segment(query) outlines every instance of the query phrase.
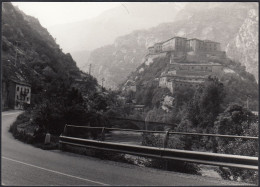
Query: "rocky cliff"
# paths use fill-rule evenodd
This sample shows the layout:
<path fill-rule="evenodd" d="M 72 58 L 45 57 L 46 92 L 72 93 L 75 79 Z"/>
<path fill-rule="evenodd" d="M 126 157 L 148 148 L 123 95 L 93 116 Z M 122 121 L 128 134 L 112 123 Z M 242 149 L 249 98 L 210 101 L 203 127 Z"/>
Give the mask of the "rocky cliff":
<path fill-rule="evenodd" d="M 257 9 L 250 9 L 246 18 L 240 28 L 238 32 L 233 39 L 227 46 L 226 48 L 227 54 L 235 60 L 240 62 L 245 66 L 247 71 L 252 73 L 255 77 L 258 83 L 258 52 L 259 48 L 258 44 L 259 40 L 258 36 L 259 24 L 258 15 L 259 13 Z"/>
<path fill-rule="evenodd" d="M 248 71 L 253 73 L 257 79 L 256 72 L 257 68 L 254 70 L 253 66 L 259 63 L 257 59 L 258 53 L 257 45 L 258 37 L 257 33 L 258 31 L 257 23 L 258 17 L 258 5 L 255 3 L 188 3 L 178 14 L 173 21 L 173 22 L 161 24 L 147 30 L 141 30 L 135 31 L 127 35 L 117 38 L 114 43 L 95 50 L 91 53 L 87 64 L 94 64 L 93 73 L 100 81 L 104 76 L 105 80 L 105 86 L 109 88 L 115 88 L 126 79 L 130 72 L 135 70 L 143 61 L 148 46 L 150 46 L 159 41 L 163 41 L 174 36 L 183 36 L 189 38 L 193 38 L 208 39 L 220 42 L 223 50 L 227 51 L 228 56 L 234 59 L 237 59 L 246 66 Z"/>

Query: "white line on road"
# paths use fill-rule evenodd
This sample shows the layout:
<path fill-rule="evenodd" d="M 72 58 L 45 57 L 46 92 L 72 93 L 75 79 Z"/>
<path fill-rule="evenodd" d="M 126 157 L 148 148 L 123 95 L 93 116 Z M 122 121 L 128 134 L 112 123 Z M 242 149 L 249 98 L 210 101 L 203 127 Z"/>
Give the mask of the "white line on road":
<path fill-rule="evenodd" d="M 45 168 L 30 164 L 16 160 L 10 158 L 4 157 L 2 155 L 2 158 L 7 160 L 15 162 L 29 166 L 33 167 L 47 171 L 62 175 L 78 179 L 94 183 L 98 184 L 103 185 L 109 186 L 109 184 L 102 183 L 100 182 L 87 179 L 71 175 L 67 174 L 52 170 Z"/>

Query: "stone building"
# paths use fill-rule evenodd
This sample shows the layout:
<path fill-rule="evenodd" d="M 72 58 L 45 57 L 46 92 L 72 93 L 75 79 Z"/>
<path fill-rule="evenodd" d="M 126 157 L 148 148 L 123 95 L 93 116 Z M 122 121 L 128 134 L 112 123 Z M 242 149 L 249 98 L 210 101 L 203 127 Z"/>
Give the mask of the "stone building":
<path fill-rule="evenodd" d="M 223 68 L 221 64 L 209 62 L 210 63 L 174 63 L 170 64 L 170 66 L 169 70 L 172 70 L 169 72 L 173 73 L 175 69 L 176 75 L 180 75 L 187 76 L 185 75 L 194 76 L 199 76 L 214 75 L 218 76 L 223 72 Z"/>
<path fill-rule="evenodd" d="M 162 52 L 162 43 L 155 43 L 154 46 L 154 51 L 155 53 L 159 53 Z"/>
<path fill-rule="evenodd" d="M 2 104 L 2 109 L 23 109 L 25 104 L 28 104 L 28 106 L 31 102 L 31 85 L 25 82 L 23 82 L 15 80 L 2 80 L 2 100 L 1 98 Z"/>
<path fill-rule="evenodd" d="M 176 90 L 180 88 L 195 88 L 199 86 L 199 84 L 203 83 L 208 76 L 215 76 L 220 77 L 223 72 L 223 68 L 221 64 L 210 62 L 216 59 L 220 60 L 227 57 L 225 51 L 221 51 L 220 43 L 214 41 L 208 40 L 202 40 L 195 38 L 189 39 L 182 37 L 176 37 L 178 36 L 166 40 L 166 41 L 154 44 L 154 46 L 148 48 L 148 55 L 146 55 L 146 62 L 152 61 L 154 57 L 155 58 L 161 57 L 169 55 L 170 59 L 167 72 L 162 74 L 159 80 L 159 87 L 164 87 L 169 89 L 172 93 Z"/>
<path fill-rule="evenodd" d="M 172 51 L 179 52 L 183 52 L 180 54 L 188 54 L 188 52 L 198 53 L 198 54 L 202 55 L 206 55 L 207 53 L 215 55 L 223 55 L 223 51 L 221 51 L 220 43 L 214 41 L 208 40 L 202 40 L 195 38 L 189 39 L 182 37 L 177 37 L 177 36 L 163 42 L 157 43 L 156 43 L 152 46 L 148 48 L 148 54 L 154 54 L 162 52 L 174 52 Z"/>
<path fill-rule="evenodd" d="M 173 63 L 175 64 L 170 64 L 170 66 L 167 72 L 162 74 L 159 81 L 159 87 L 161 87 L 168 88 L 173 94 L 177 89 L 184 88 L 197 88 L 200 84 L 204 82 L 208 76 L 215 76 L 220 77 L 223 72 L 223 68 L 221 64 L 215 63 L 208 63 L 204 64 L 198 63 L 190 63 L 192 64 L 184 63 Z"/>
<path fill-rule="evenodd" d="M 182 37 L 174 37 L 162 43 L 162 51 L 186 51 L 186 43 L 187 39 Z"/>
<path fill-rule="evenodd" d="M 148 54 L 155 54 L 155 51 L 154 46 L 150 46 L 152 47 L 148 47 Z"/>

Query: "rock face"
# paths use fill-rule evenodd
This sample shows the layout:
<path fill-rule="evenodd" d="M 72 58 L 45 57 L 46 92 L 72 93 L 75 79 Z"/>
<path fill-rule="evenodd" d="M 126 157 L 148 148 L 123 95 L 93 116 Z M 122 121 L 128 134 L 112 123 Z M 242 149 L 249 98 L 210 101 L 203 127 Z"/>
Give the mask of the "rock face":
<path fill-rule="evenodd" d="M 114 43 L 95 50 L 91 53 L 87 64 L 91 63 L 94 66 L 93 71 L 93 75 L 96 76 L 99 81 L 103 78 L 105 78 L 104 86 L 114 89 L 125 80 L 128 75 L 133 71 L 142 63 L 147 52 L 147 48 L 157 42 L 166 40 L 174 36 L 183 36 L 189 38 L 196 38 L 213 40 L 221 43 L 222 50 L 227 51 L 228 57 L 239 60 L 242 64 L 246 66 L 248 72 L 252 72 L 257 79 L 258 63 L 258 33 L 258 5 L 254 3 L 188 3 L 179 13 L 175 18 L 175 22 L 161 24 L 148 30 L 143 30 L 135 31 L 127 35 L 117 38 Z"/>
<path fill-rule="evenodd" d="M 258 67 L 254 66 L 259 63 L 257 57 L 258 55 L 257 40 L 258 32 L 258 5 L 255 3 L 188 3 L 178 14 L 174 19 L 174 22 L 161 24 L 148 30 L 143 30 L 135 31 L 127 35 L 117 38 L 114 43 L 95 50 L 91 53 L 88 63 L 94 64 L 93 75 L 96 76 L 100 81 L 104 76 L 105 80 L 104 85 L 109 88 L 115 88 L 126 79 L 126 77 L 142 63 L 147 51 L 147 48 L 157 42 L 166 40 L 174 36 L 184 36 L 188 38 L 196 38 L 213 40 L 221 43 L 222 50 L 228 51 L 228 57 L 236 58 L 244 64 L 249 72 L 256 74 Z"/>
<path fill-rule="evenodd" d="M 259 24 L 258 26 L 259 21 L 258 14 L 259 14 L 258 9 L 250 9 L 248 13 L 248 15 L 243 23 L 240 28 L 239 31 L 233 40 L 227 46 L 227 54 L 232 58 L 237 61 L 238 61 L 245 66 L 247 71 L 251 73 L 255 76 L 257 83 L 258 81 L 258 49 L 259 51 L 258 40 L 259 42 L 258 34 Z"/>

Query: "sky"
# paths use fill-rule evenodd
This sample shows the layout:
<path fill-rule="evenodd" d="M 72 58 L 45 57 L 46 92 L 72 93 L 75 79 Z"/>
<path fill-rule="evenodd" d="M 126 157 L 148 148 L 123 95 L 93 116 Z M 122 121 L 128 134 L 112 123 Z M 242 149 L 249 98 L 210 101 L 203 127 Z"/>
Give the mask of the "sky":
<path fill-rule="evenodd" d="M 38 18 L 40 22 L 44 27 L 48 27 L 54 25 L 66 23 L 75 22 L 92 18 L 97 16 L 106 10 L 122 5 L 122 3 L 118 2 L 12 2 L 13 5 L 18 6 L 20 10 L 21 10 L 28 15 Z"/>

